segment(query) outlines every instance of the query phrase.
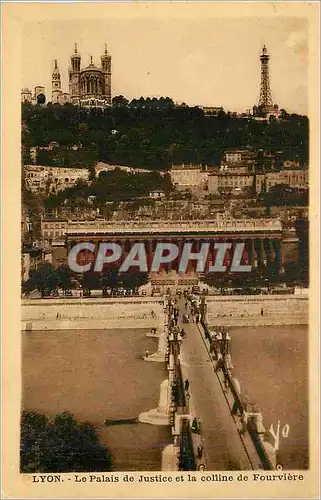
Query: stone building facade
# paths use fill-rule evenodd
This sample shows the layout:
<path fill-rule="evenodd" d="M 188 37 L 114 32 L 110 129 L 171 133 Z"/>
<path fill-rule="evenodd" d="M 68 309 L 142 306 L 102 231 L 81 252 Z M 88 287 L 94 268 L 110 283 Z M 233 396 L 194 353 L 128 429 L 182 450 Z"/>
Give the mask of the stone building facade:
<path fill-rule="evenodd" d="M 108 53 L 107 48 L 105 44 L 105 50 L 101 58 L 101 63 L 100 68 L 94 65 L 92 55 L 89 64 L 86 68 L 81 68 L 81 56 L 78 52 L 77 45 L 75 45 L 75 50 L 71 57 L 71 65 L 69 71 L 69 89 L 70 99 L 73 104 L 85 107 L 95 107 L 102 108 L 111 105 L 111 57 Z"/>
<path fill-rule="evenodd" d="M 32 165 L 24 165 L 24 178 L 26 187 L 33 193 L 53 194 L 75 185 L 79 180 L 88 181 L 88 170 L 86 169 L 69 168 L 46 166 Z"/>
<path fill-rule="evenodd" d="M 210 171 L 207 166 L 199 165 L 185 164 L 180 165 L 173 165 L 170 171 L 170 175 L 173 185 L 179 189 L 185 189 L 192 186 L 201 186 L 207 183 L 208 177 Z"/>
<path fill-rule="evenodd" d="M 292 170 L 288 169 L 283 171 L 277 172 L 271 172 L 259 174 L 255 175 L 255 190 L 258 195 L 264 188 L 267 193 L 273 186 L 280 184 L 284 184 L 292 188 L 303 189 L 308 189 L 309 185 L 309 176 L 308 169 L 294 169 Z"/>

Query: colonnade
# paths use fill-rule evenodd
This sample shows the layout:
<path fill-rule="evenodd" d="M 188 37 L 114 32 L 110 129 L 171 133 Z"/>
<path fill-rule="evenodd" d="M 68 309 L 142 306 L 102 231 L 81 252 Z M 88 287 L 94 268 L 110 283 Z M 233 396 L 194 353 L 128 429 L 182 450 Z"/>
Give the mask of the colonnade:
<path fill-rule="evenodd" d="M 209 242 L 210 244 L 205 265 L 205 273 L 215 262 L 217 251 L 214 247 L 216 242 L 226 243 L 231 242 L 233 247 L 226 250 L 225 257 L 223 264 L 229 269 L 233 258 L 236 244 L 242 242 L 244 243 L 244 247 L 241 264 L 251 265 L 255 268 L 269 267 L 270 265 L 281 266 L 282 262 L 281 241 L 276 238 L 255 238 L 235 239 L 219 238 L 221 239 L 189 238 L 174 238 L 148 239 L 109 239 L 108 242 L 116 243 L 121 246 L 122 250 L 121 258 L 113 264 L 118 268 L 125 260 L 134 243 L 144 243 L 146 253 L 148 269 L 151 267 L 156 246 L 160 242 L 175 243 L 178 248 L 178 256 L 174 261 L 160 265 L 159 272 L 168 272 L 175 271 L 179 273 L 179 265 L 183 250 L 184 243 L 192 243 L 191 251 L 196 253 L 200 251 L 202 243 Z M 85 250 L 79 253 L 78 263 L 82 265 L 95 261 L 101 239 L 91 239 L 90 242 L 95 244 L 95 253 Z M 197 272 L 197 260 L 190 260 L 186 272 L 189 273 Z M 68 241 L 68 245 L 69 249 L 78 242 Z"/>

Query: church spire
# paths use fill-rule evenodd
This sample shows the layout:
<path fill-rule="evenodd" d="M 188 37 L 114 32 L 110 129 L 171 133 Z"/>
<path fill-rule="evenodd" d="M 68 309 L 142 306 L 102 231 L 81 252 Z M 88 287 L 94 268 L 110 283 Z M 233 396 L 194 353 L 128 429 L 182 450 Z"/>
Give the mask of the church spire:
<path fill-rule="evenodd" d="M 54 68 L 52 74 L 52 79 L 55 80 L 60 80 L 60 74 L 58 66 L 58 62 L 56 58 L 54 61 Z"/>
<path fill-rule="evenodd" d="M 54 66 L 52 74 L 52 102 L 59 102 L 59 98 L 61 93 L 61 79 L 59 70 L 58 66 L 58 62 L 56 58 L 54 61 Z"/>

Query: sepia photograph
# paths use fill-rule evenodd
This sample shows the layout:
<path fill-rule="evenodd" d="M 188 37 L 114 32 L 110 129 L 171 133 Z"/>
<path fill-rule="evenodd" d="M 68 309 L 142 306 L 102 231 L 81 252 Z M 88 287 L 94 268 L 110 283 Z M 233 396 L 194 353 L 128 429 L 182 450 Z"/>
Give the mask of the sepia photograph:
<path fill-rule="evenodd" d="M 309 92 L 310 14 L 308 7 L 298 12 L 269 10 L 267 15 L 256 15 L 256 8 L 227 16 L 211 9 L 207 16 L 184 16 L 190 7 L 183 2 L 172 15 L 158 16 L 130 5 L 111 10 L 112 4 L 94 4 L 96 15 L 26 16 L 20 23 L 18 87 L 20 134 L 20 166 L 15 166 L 20 186 L 20 302 L 14 314 L 20 315 L 19 457 L 19 474 L 33 483 L 64 483 L 67 472 L 73 483 L 127 483 L 166 483 L 174 481 L 172 473 L 181 473 L 187 493 L 193 482 L 207 486 L 228 483 L 250 479 L 253 484 L 284 482 L 296 491 L 311 467 L 311 395 L 311 240 L 311 169 L 320 169 L 311 159 L 311 96 Z"/>

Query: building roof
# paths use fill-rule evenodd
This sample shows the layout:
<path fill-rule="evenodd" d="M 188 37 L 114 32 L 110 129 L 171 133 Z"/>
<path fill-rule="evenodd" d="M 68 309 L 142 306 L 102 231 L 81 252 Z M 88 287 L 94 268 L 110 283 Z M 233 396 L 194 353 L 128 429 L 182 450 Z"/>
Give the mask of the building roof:
<path fill-rule="evenodd" d="M 86 71 L 96 71 L 102 72 L 102 69 L 97 67 L 93 64 L 93 59 L 91 55 L 90 60 L 90 65 L 85 68 L 80 70 L 81 74 L 82 73 Z"/>

